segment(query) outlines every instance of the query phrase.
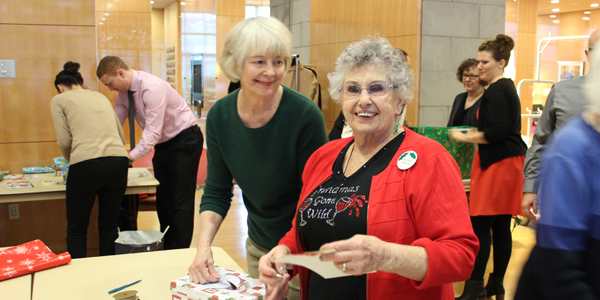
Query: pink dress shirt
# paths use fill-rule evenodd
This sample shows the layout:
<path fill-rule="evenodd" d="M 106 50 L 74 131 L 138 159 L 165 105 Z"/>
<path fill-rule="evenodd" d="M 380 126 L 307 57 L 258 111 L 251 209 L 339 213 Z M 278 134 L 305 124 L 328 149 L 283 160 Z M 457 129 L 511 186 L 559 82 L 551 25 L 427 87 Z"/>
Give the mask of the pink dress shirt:
<path fill-rule="evenodd" d="M 135 118 L 143 130 L 142 138 L 136 146 L 130 153 L 131 157 L 136 160 L 148 154 L 155 145 L 161 143 L 168 141 L 177 135 L 183 130 L 197 124 L 195 116 L 183 98 L 164 80 L 146 72 L 133 70 L 133 76 L 130 88 L 133 93 L 135 104 Z M 116 99 L 115 106 L 115 111 L 122 125 L 127 120 L 128 114 L 129 102 L 127 93 L 119 93 Z"/>

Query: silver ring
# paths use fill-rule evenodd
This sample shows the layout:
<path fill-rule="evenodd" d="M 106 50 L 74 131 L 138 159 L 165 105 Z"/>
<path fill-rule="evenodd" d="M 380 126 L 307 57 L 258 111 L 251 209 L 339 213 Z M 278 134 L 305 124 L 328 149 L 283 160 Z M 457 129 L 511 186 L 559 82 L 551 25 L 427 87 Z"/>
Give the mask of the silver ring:
<path fill-rule="evenodd" d="M 346 263 L 343 263 L 342 268 L 342 272 L 347 272 L 348 271 L 346 265 Z"/>

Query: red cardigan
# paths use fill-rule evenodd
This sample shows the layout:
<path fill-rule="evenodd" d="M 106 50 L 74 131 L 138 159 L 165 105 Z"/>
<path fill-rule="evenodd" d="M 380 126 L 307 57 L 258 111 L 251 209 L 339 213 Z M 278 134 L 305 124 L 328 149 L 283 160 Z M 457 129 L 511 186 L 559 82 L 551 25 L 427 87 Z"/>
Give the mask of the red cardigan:
<path fill-rule="evenodd" d="M 368 235 L 375 236 L 386 242 L 424 247 L 428 255 L 428 269 L 424 280 L 419 282 L 391 273 L 379 271 L 367 275 L 367 299 L 394 299 L 401 295 L 403 299 L 434 300 L 443 299 L 454 300 L 452 283 L 468 279 L 471 274 L 479 247 L 478 239 L 473 232 L 470 220 L 467 201 L 459 169 L 453 158 L 439 143 L 415 133 L 406 128 L 406 136 L 395 156 L 383 172 L 373 177 L 369 199 L 367 226 Z M 340 152 L 353 138 L 347 138 L 330 142 L 319 149 L 307 161 L 303 175 L 303 187 L 299 204 L 316 188 L 332 175 L 332 167 Z M 294 253 L 304 252 L 294 217 L 291 230 L 281 239 L 279 244 L 287 246 Z M 400 170 L 397 166 L 398 157 L 410 149 L 418 154 L 416 164 L 407 170 Z M 299 273 L 301 280 L 301 299 L 308 299 L 306 291 L 309 285 L 308 270 L 300 267 L 293 273 Z"/>

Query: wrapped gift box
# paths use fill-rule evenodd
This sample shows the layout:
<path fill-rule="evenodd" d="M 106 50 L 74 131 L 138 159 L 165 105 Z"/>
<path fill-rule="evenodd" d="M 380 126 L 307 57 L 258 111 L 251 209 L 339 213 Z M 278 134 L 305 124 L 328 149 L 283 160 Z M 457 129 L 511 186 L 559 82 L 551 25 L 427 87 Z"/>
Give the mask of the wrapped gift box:
<path fill-rule="evenodd" d="M 0 251 L 0 281 L 35 272 L 62 265 L 67 264 L 71 261 L 71 257 L 68 252 L 58 255 L 54 254 L 41 240 L 36 240 Z"/>
<path fill-rule="evenodd" d="M 266 298 L 266 290 L 265 285 L 260 283 L 258 279 L 251 277 L 247 274 L 230 269 L 222 267 L 215 266 L 215 271 L 222 277 L 220 282 L 204 285 L 191 283 L 187 276 L 171 281 L 172 300 L 261 300 Z M 230 281 L 238 287 L 235 289 L 226 281 Z"/>

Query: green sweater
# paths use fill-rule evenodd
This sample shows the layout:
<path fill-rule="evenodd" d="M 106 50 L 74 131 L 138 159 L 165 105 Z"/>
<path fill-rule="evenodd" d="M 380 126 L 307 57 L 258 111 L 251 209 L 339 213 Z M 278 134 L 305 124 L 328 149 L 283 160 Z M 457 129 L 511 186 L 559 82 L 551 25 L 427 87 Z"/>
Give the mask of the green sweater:
<path fill-rule="evenodd" d="M 237 100 L 239 89 L 216 102 L 209 111 L 206 122 L 208 173 L 199 212 L 214 211 L 224 218 L 231 205 L 233 178 L 242 190 L 244 203 L 248 211 L 248 221 L 249 237 L 258 245 L 267 249 L 274 247 L 289 230 L 294 216 L 302 185 L 302 174 L 305 163 L 313 152 L 328 141 L 323 116 L 318 107 L 306 97 L 284 86 L 284 90 L 280 104 L 271 120 L 261 128 L 248 128 L 242 122 L 237 111 Z"/>

